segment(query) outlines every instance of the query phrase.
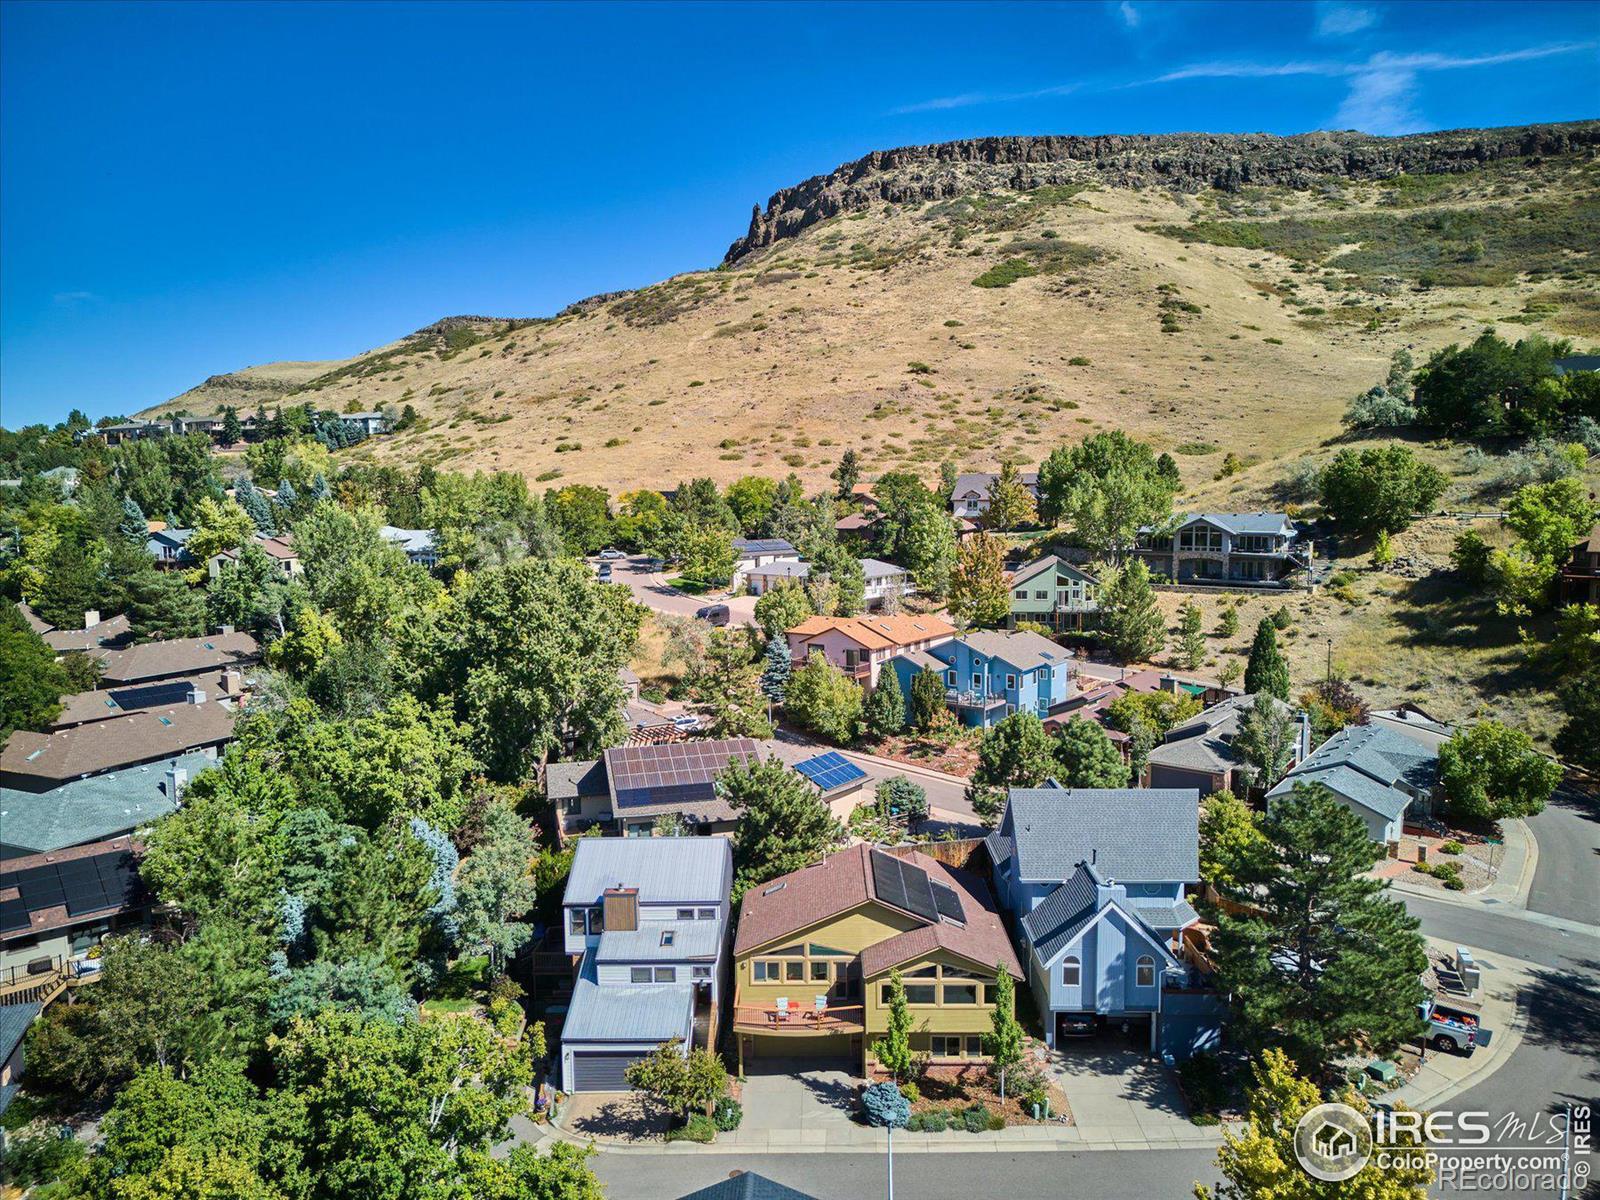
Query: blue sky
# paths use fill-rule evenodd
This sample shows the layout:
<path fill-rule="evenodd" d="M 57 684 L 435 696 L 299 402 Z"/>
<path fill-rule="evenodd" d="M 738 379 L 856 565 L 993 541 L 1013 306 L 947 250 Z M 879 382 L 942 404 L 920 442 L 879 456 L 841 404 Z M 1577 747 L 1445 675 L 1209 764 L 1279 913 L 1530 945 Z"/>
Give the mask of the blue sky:
<path fill-rule="evenodd" d="M 277 359 L 345 357 L 451 314 L 542 315 L 593 292 L 647 284 L 680 270 L 713 265 L 771 191 L 878 148 L 993 134 L 1362 129 L 1383 134 L 1600 116 L 1600 4 L 1180 4 L 1176 3 L 795 5 L 55 4 L 0 2 L 0 419 L 5 425 L 138 410 L 216 373 Z"/>

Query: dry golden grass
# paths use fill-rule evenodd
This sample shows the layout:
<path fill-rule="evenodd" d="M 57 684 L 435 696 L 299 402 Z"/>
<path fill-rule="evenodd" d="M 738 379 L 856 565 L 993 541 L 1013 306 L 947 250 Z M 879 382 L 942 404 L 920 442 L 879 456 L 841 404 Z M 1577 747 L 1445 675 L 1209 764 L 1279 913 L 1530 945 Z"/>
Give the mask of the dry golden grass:
<path fill-rule="evenodd" d="M 1418 359 L 1440 344 L 1469 337 L 1498 316 L 1521 315 L 1549 333 L 1594 322 L 1594 295 L 1571 282 L 1417 291 L 1403 288 L 1347 306 L 1335 271 L 1304 271 L 1266 252 L 1180 242 L 1140 227 L 1180 223 L 1216 202 L 1125 190 L 1096 190 L 1034 210 L 1021 228 L 957 239 L 929 205 L 830 219 L 731 268 L 688 275 L 536 325 L 478 325 L 451 348 L 411 354 L 401 342 L 339 364 L 276 364 L 241 374 L 281 380 L 325 367 L 321 385 L 291 397 L 336 410 L 415 405 L 423 427 L 358 448 L 356 457 L 521 471 L 534 480 L 665 487 L 692 475 L 797 474 L 820 483 L 846 447 L 855 447 L 873 472 L 899 467 L 931 472 L 946 457 L 975 470 L 1010 456 L 1034 464 L 1057 443 L 1118 427 L 1167 449 L 1186 442 L 1215 442 L 1216 455 L 1178 457 L 1196 496 L 1249 489 L 1281 459 L 1314 449 L 1335 433 L 1348 398 L 1380 379 L 1391 350 L 1407 345 Z M 1027 244 L 1080 246 L 1089 263 L 987 289 L 971 281 Z M 1212 477 L 1226 449 L 1264 465 L 1213 488 Z M 199 411 L 228 388 L 216 380 L 174 402 Z M 1271 197 L 1272 212 L 1315 211 L 1319 199 L 1297 194 Z M 1374 206 L 1380 189 L 1350 186 L 1340 204 Z"/>

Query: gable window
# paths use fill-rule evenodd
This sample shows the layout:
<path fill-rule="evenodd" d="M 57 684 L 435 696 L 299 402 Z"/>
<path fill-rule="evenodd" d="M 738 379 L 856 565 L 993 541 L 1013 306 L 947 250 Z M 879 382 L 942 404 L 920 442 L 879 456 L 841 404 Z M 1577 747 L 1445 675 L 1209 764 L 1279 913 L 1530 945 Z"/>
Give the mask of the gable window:
<path fill-rule="evenodd" d="M 1021 589 L 1014 592 L 1014 594 L 1016 599 L 1021 600 L 1027 600 L 1027 589 Z"/>
<path fill-rule="evenodd" d="M 634 967 L 630 969 L 630 981 L 633 983 L 643 983 L 647 984 L 652 982 L 652 972 L 650 967 Z"/>
<path fill-rule="evenodd" d="M 1079 958 L 1075 956 L 1069 956 L 1062 962 L 1062 985 L 1068 987 L 1076 987 L 1081 985 L 1081 966 Z"/>
<path fill-rule="evenodd" d="M 1044 600 L 1048 599 L 1048 589 L 1036 589 L 1034 592 L 1034 598 L 1037 600 Z"/>
<path fill-rule="evenodd" d="M 1017 676 L 1011 672 L 1005 675 L 1005 685 L 1008 690 L 1015 690 L 1017 683 Z"/>
<path fill-rule="evenodd" d="M 1136 963 L 1136 972 L 1135 981 L 1137 986 L 1144 987 L 1150 987 L 1154 985 L 1154 960 L 1152 956 L 1144 955 L 1139 957 Z"/>

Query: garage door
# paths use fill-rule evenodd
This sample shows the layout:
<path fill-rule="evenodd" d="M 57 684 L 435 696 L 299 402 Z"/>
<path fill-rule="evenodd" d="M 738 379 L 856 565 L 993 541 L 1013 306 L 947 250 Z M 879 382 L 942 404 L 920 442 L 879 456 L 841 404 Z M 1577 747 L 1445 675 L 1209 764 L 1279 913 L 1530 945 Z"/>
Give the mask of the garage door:
<path fill-rule="evenodd" d="M 631 1063 L 646 1056 L 636 1052 L 575 1052 L 573 1058 L 573 1076 L 574 1090 L 578 1092 L 616 1092 L 633 1090 L 625 1078 L 625 1069 Z"/>

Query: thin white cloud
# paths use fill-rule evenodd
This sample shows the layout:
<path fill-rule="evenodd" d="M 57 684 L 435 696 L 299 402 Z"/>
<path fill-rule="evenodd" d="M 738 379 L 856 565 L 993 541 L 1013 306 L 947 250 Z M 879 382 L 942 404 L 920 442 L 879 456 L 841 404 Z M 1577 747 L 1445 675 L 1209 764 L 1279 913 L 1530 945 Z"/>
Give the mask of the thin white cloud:
<path fill-rule="evenodd" d="M 1017 102 L 1069 94 L 1079 90 L 1081 86 L 1078 82 L 1021 92 L 1009 93 L 974 92 L 934 98 L 894 108 L 890 111 L 896 115 L 901 115 L 955 109 L 981 105 Z"/>
<path fill-rule="evenodd" d="M 1117 7 L 1118 15 L 1126 27 L 1130 29 L 1138 28 L 1142 20 L 1142 15 L 1139 9 L 1129 0 L 1121 0 Z"/>
<path fill-rule="evenodd" d="M 1189 64 L 1143 82 L 1162 83 L 1205 78 L 1263 78 L 1292 76 L 1355 77 L 1382 70 L 1435 71 L 1500 65 L 1592 49 L 1595 43 L 1559 43 L 1550 45 L 1476 56 L 1457 56 L 1434 53 L 1399 54 L 1380 52 L 1361 62 L 1334 60 L 1301 60 L 1282 62 L 1220 61 Z"/>
<path fill-rule="evenodd" d="M 1328 37 L 1348 36 L 1373 26 L 1379 19 L 1377 12 L 1370 8 L 1352 5 L 1332 3 L 1322 3 L 1317 6 L 1318 17 L 1316 31 L 1319 36 Z"/>
<path fill-rule="evenodd" d="M 1381 68 L 1356 75 L 1332 123 L 1339 129 L 1356 129 L 1370 134 L 1393 135 L 1416 132 L 1426 129 L 1428 125 L 1414 107 L 1417 73 L 1411 69 Z"/>
<path fill-rule="evenodd" d="M 52 302 L 57 305 L 67 307 L 86 303 L 99 301 L 101 297 L 92 291 L 82 290 L 55 292 L 52 297 Z"/>

